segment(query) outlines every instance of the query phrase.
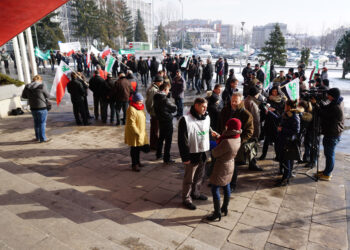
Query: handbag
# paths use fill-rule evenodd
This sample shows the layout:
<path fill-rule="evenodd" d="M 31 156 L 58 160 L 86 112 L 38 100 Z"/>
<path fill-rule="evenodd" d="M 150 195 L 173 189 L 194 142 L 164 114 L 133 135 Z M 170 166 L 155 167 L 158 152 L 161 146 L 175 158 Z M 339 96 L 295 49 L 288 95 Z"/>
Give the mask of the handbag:
<path fill-rule="evenodd" d="M 46 98 L 46 107 L 49 112 L 52 108 L 52 104 L 51 101 Z"/>

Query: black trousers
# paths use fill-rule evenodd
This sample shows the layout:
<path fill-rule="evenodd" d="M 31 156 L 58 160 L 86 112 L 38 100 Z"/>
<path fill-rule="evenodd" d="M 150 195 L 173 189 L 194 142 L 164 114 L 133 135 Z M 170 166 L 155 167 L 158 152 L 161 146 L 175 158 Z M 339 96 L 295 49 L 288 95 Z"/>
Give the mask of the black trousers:
<path fill-rule="evenodd" d="M 132 147 L 130 149 L 130 154 L 132 162 L 132 165 L 140 164 L 140 153 L 141 151 L 146 153 L 150 152 L 150 148 L 148 144 L 147 145 Z"/>
<path fill-rule="evenodd" d="M 81 125 L 82 124 L 86 125 L 88 122 L 87 118 L 86 109 L 84 102 L 84 100 L 80 100 L 82 101 L 72 101 L 73 107 L 73 111 L 74 115 L 77 125 Z"/>
<path fill-rule="evenodd" d="M 121 119 L 125 125 L 126 119 L 126 113 L 128 106 L 128 102 L 126 101 L 127 102 L 121 101 L 116 101 L 115 104 L 116 120 L 119 125 L 120 121 Z M 120 112 L 121 108 L 123 112 L 123 117 L 124 118 L 120 119 Z"/>
<path fill-rule="evenodd" d="M 101 108 L 101 100 L 100 96 L 94 94 L 93 96 L 94 110 L 94 114 L 96 121 L 99 117 L 99 111 L 100 113 L 99 109 Z"/>
<path fill-rule="evenodd" d="M 163 143 L 165 142 L 163 160 L 164 162 L 168 162 L 170 159 L 170 152 L 172 140 L 173 130 L 173 126 L 172 121 L 168 121 L 170 122 L 163 123 L 159 122 L 159 136 L 157 150 L 156 156 L 158 158 L 162 156 Z"/>

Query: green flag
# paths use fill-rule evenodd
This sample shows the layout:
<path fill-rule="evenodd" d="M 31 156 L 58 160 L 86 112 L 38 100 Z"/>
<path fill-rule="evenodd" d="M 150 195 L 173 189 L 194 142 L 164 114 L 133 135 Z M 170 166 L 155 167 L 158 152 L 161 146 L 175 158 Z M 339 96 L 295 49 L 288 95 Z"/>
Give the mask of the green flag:
<path fill-rule="evenodd" d="M 112 68 L 116 60 L 116 58 L 110 55 L 108 55 L 107 58 L 106 63 L 106 67 L 105 69 L 107 73 L 111 73 L 112 72 Z"/>
<path fill-rule="evenodd" d="M 270 84 L 270 62 L 268 62 L 270 61 L 266 62 L 264 66 L 265 72 L 265 80 L 263 84 L 263 88 L 265 89 L 269 88 Z"/>
<path fill-rule="evenodd" d="M 286 88 L 286 89 L 290 99 L 293 100 L 297 100 L 299 97 L 299 79 L 297 78 L 287 84 L 286 86 L 285 84 Z"/>
<path fill-rule="evenodd" d="M 41 59 L 44 60 L 48 60 L 50 57 L 50 50 L 47 50 L 46 53 L 42 52 L 37 46 L 35 49 L 35 56 L 36 56 Z"/>
<path fill-rule="evenodd" d="M 319 68 L 319 59 L 315 59 L 317 60 L 314 60 L 315 66 L 315 70 L 314 70 L 311 78 L 309 79 L 314 79 L 314 76 L 317 72 L 318 74 Z"/>
<path fill-rule="evenodd" d="M 125 50 L 120 49 L 119 52 L 120 55 L 129 54 L 135 54 L 135 50 L 131 49 Z"/>

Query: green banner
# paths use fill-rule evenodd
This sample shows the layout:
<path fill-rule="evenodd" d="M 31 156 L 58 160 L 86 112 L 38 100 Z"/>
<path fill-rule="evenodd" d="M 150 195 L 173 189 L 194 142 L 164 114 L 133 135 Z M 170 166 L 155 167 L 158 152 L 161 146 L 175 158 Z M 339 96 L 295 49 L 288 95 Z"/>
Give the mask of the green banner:
<path fill-rule="evenodd" d="M 263 88 L 265 89 L 269 88 L 270 82 L 270 63 L 271 62 L 267 61 L 264 66 L 265 72 L 265 79 L 263 84 Z"/>
<path fill-rule="evenodd" d="M 314 76 L 317 72 L 318 74 L 319 66 L 319 59 L 315 59 L 317 60 L 314 60 L 315 65 L 315 69 L 311 78 L 312 79 L 314 79 Z"/>
<path fill-rule="evenodd" d="M 45 53 L 41 51 L 37 46 L 35 49 L 35 56 L 38 56 L 36 57 L 43 59 L 41 60 L 46 60 L 50 59 L 50 50 L 47 50 Z"/>
<path fill-rule="evenodd" d="M 135 54 L 135 50 L 131 49 L 127 50 L 121 50 L 120 48 L 119 53 L 120 55 L 129 54 Z"/>

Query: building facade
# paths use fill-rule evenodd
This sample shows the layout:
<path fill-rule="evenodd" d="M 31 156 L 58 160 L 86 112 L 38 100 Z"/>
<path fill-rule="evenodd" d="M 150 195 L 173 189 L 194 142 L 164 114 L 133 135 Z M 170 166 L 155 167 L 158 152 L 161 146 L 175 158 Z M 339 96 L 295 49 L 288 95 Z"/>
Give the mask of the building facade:
<path fill-rule="evenodd" d="M 253 27 L 252 36 L 252 46 L 255 48 L 260 48 L 264 46 L 265 40 L 266 42 L 269 38 L 270 34 L 274 29 L 276 23 L 269 23 L 269 24 L 262 26 L 255 26 Z M 282 32 L 284 36 L 287 34 L 287 24 L 279 23 L 278 23 Z"/>
<path fill-rule="evenodd" d="M 186 32 L 189 36 L 194 47 L 197 47 L 203 45 L 212 45 L 216 46 L 219 45 L 220 39 L 220 33 L 213 29 L 205 28 L 190 28 L 186 30 Z"/>
<path fill-rule="evenodd" d="M 234 25 L 227 24 L 223 25 L 221 25 L 220 41 L 220 45 L 225 48 L 233 48 L 234 46 L 233 26 Z"/>

